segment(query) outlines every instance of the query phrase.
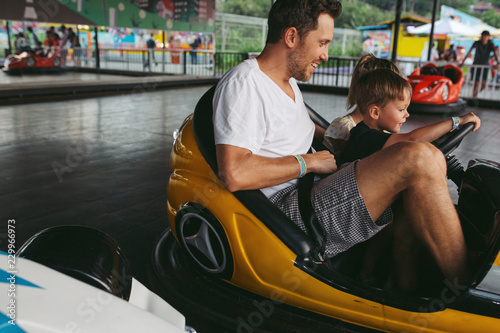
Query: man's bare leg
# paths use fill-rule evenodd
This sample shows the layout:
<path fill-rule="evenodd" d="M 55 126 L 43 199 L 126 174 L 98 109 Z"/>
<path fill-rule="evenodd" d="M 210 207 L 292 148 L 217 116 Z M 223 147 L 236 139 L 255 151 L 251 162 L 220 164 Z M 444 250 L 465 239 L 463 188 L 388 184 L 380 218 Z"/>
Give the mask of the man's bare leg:
<path fill-rule="evenodd" d="M 359 280 L 365 282 L 369 284 L 376 282 L 375 276 L 374 276 L 378 266 L 380 264 L 380 260 L 389 250 L 393 246 L 394 232 L 393 227 L 393 223 L 390 223 L 374 236 L 367 241 L 366 249 L 364 254 L 363 261 L 359 275 Z"/>
<path fill-rule="evenodd" d="M 368 210 L 374 220 L 381 216 L 384 210 L 396 201 L 397 196 L 401 194 L 405 212 L 405 219 L 401 219 L 401 223 L 407 223 L 416 237 L 429 251 L 435 259 L 446 279 L 452 282 L 467 282 L 467 254 L 465 242 L 459 220 L 449 193 L 445 176 L 446 163 L 443 156 L 435 147 L 428 143 L 404 142 L 384 149 L 358 162 L 356 169 L 356 177 L 360 193 L 364 200 Z"/>
<path fill-rule="evenodd" d="M 422 249 L 421 243 L 417 238 L 410 224 L 405 221 L 407 219 L 402 198 L 399 198 L 392 206 L 394 216 L 393 225 L 393 254 L 392 258 L 393 262 L 392 270 L 390 278 L 386 286 L 387 289 L 398 289 L 408 291 L 415 291 L 418 285 L 417 270 L 418 257 Z"/>
<path fill-rule="evenodd" d="M 481 87 L 479 91 L 480 92 L 481 92 L 485 89 L 487 82 L 487 80 L 483 80 L 481 83 Z"/>

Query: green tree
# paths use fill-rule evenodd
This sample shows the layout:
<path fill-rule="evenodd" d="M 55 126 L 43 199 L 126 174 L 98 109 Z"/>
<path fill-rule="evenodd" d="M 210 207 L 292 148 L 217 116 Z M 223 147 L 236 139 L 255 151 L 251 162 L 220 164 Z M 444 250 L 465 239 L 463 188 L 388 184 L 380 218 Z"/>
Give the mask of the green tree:
<path fill-rule="evenodd" d="M 412 12 L 425 17 L 432 18 L 432 11 L 434 0 L 402 0 L 402 7 L 403 11 L 408 12 Z M 470 5 L 473 4 L 473 0 L 438 0 L 437 7 L 437 16 L 439 16 L 440 8 L 441 5 L 444 5 L 452 7 L 462 11 L 468 13 Z M 394 11 L 398 0 L 389 1 L 383 0 L 366 0 L 365 2 L 372 5 L 384 10 Z M 363 2 L 362 1 L 358 1 L 358 4 Z M 500 0 L 495 0 L 499 2 Z"/>
<path fill-rule="evenodd" d="M 267 18 L 271 5 L 270 0 L 254 0 L 250 1 L 246 0 L 216 0 L 216 11 L 239 15 L 258 17 Z"/>
<path fill-rule="evenodd" d="M 335 26 L 341 28 L 349 28 L 354 29 L 360 26 L 374 25 L 377 23 L 394 18 L 394 11 L 384 11 L 374 6 L 369 5 L 361 2 L 344 2 L 343 5 L 343 9 L 342 13 L 335 21 Z"/>
<path fill-rule="evenodd" d="M 490 10 L 486 12 L 481 18 L 486 24 L 496 27 L 500 27 L 500 14 L 493 10 Z"/>

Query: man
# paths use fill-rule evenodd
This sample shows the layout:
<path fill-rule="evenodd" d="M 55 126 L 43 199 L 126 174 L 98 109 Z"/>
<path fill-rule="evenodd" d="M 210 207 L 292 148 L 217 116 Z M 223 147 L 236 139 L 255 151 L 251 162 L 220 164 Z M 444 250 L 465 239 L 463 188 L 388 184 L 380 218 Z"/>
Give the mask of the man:
<path fill-rule="evenodd" d="M 457 60 L 457 54 L 453 44 L 450 44 L 449 48 L 448 55 L 447 55 L 445 60 L 449 62 L 456 62 Z"/>
<path fill-rule="evenodd" d="M 20 32 L 17 35 L 16 33 L 15 45 L 16 53 L 19 54 L 26 51 L 30 51 L 31 49 L 30 45 L 30 41 L 24 33 Z"/>
<path fill-rule="evenodd" d="M 191 53 L 190 51 L 192 62 L 192 64 L 197 64 L 197 50 L 198 46 L 202 43 L 201 38 L 196 34 L 193 39 L 192 43 L 190 45 L 192 49 Z"/>
<path fill-rule="evenodd" d="M 146 45 L 148 49 L 148 57 L 144 65 L 145 68 L 150 65 L 149 64 L 150 60 L 149 55 L 150 53 L 153 63 L 154 61 L 156 65 L 155 59 L 155 56 L 154 49 L 156 45 L 155 41 L 154 40 L 154 36 L 155 35 L 151 34 L 149 39 L 146 41 Z"/>
<path fill-rule="evenodd" d="M 67 29 L 65 25 L 61 25 L 60 30 L 61 46 L 61 50 L 66 49 L 67 49 L 67 45 L 69 32 Z"/>
<path fill-rule="evenodd" d="M 493 43 L 490 39 L 490 35 L 489 31 L 485 30 L 481 34 L 480 40 L 475 41 L 470 49 L 462 61 L 460 66 L 462 66 L 474 48 L 476 50 L 474 57 L 473 65 L 488 65 L 490 57 L 490 53 L 493 52 L 493 56 L 496 60 L 498 66 L 499 63 L 498 56 Z M 474 81 L 473 96 L 475 99 L 478 94 L 478 89 L 480 93 L 486 86 L 488 75 L 488 68 L 479 66 L 478 68 L 473 66 L 471 69 L 471 76 Z M 479 81 L 481 81 L 481 87 L 479 90 Z"/>
<path fill-rule="evenodd" d="M 437 48 L 437 44 L 435 41 L 431 50 L 430 58 L 428 58 L 428 46 L 425 46 L 421 53 L 421 61 L 424 62 L 435 62 L 439 61 L 440 58 L 438 49 Z"/>
<path fill-rule="evenodd" d="M 60 46 L 60 53 L 62 61 L 62 65 L 65 67 L 68 50 L 67 46 L 69 34 L 69 32 L 65 25 L 63 23 L 60 28 L 60 37 L 61 41 Z"/>
<path fill-rule="evenodd" d="M 326 256 L 331 257 L 373 236 L 392 220 L 390 207 L 398 198 L 403 202 L 405 217 L 394 222 L 396 264 L 399 269 L 390 282 L 399 288 L 410 289 L 414 286 L 414 261 L 407 259 L 414 255 L 412 243 L 418 241 L 424 244 L 434 257 L 446 278 L 453 282 L 463 282 L 467 279 L 465 243 L 456 211 L 449 195 L 446 179 L 446 165 L 442 153 L 427 143 L 399 143 L 362 160 L 351 163 L 338 170 L 334 156 L 325 150 L 307 154 L 314 136 L 321 140 L 325 131 L 310 120 L 296 82 L 309 80 L 319 64 L 328 59 L 328 46 L 333 37 L 334 19 L 341 13 L 341 5 L 335 0 L 277 0 L 273 6 L 268 18 L 269 30 L 265 48 L 257 58 L 247 60 L 234 68 L 220 81 L 214 95 L 214 129 L 219 176 L 229 191 L 260 189 L 302 229 L 306 230 L 298 212 L 297 179 L 309 171 L 327 176 L 314 185 L 311 195 L 313 208 L 326 234 Z"/>

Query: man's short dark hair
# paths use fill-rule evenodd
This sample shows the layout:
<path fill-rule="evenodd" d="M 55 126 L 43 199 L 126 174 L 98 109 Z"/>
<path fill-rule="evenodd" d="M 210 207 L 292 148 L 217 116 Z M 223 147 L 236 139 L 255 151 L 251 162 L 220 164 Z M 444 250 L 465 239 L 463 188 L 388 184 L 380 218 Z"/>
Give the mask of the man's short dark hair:
<path fill-rule="evenodd" d="M 268 34 L 266 43 L 273 44 L 277 43 L 283 36 L 286 30 L 291 27 L 295 27 L 298 31 L 299 37 L 304 38 L 311 31 L 317 29 L 318 25 L 318 17 L 322 14 L 328 14 L 334 19 L 338 17 L 341 13 L 342 9 L 341 3 L 336 0 L 277 0 L 272 7 L 268 19 Z"/>
<path fill-rule="evenodd" d="M 481 36 L 490 36 L 490 32 L 488 30 L 484 30 L 483 32 L 482 30 Z"/>
<path fill-rule="evenodd" d="M 389 69 L 384 69 L 372 70 L 359 78 L 356 88 L 356 98 L 357 104 L 361 113 L 365 114 L 371 105 L 375 105 L 382 108 L 389 102 L 395 100 L 403 100 L 404 98 L 412 96 L 412 89 L 410 83 L 405 78 Z"/>

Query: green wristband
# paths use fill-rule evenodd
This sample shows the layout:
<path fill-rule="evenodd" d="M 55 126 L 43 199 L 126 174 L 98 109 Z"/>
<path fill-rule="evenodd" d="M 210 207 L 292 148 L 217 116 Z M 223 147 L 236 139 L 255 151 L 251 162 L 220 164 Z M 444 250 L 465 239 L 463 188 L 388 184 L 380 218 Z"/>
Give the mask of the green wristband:
<path fill-rule="evenodd" d="M 307 172 L 307 167 L 305 161 L 301 155 L 293 155 L 297 160 L 299 162 L 300 168 L 300 173 L 299 178 L 302 178 Z"/>

